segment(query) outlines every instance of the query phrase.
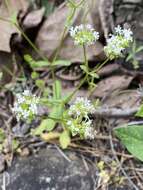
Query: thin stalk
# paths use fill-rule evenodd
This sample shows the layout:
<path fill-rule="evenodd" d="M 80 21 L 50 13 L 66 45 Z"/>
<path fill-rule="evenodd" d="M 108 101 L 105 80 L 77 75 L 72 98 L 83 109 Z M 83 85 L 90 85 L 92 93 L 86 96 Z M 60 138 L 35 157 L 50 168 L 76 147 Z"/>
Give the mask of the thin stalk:
<path fill-rule="evenodd" d="M 6 6 L 8 10 L 9 15 L 11 11 L 10 8 L 8 0 L 4 0 Z"/>
<path fill-rule="evenodd" d="M 64 103 L 66 103 L 70 101 L 75 94 L 81 87 L 87 79 L 87 75 L 88 77 L 87 73 L 86 76 L 81 80 L 79 84 L 73 92 L 65 99 Z"/>
<path fill-rule="evenodd" d="M 81 87 L 87 79 L 88 77 L 88 73 L 86 73 L 85 77 L 81 80 L 79 84 L 76 88 L 69 96 L 65 101 L 65 103 L 66 103 L 71 100 L 71 99 L 75 94 Z M 87 68 L 88 71 L 88 62 L 86 52 L 86 47 L 87 46 L 83 45 L 83 48 L 84 60 L 85 65 Z"/>
<path fill-rule="evenodd" d="M 65 27 L 63 32 L 62 35 L 60 42 L 60 43 L 57 49 L 54 57 L 52 61 L 51 65 L 55 62 L 60 52 L 61 47 L 65 36 L 66 31 L 66 27 Z M 53 66 L 51 66 L 51 69 L 53 81 L 55 81 L 55 73 L 54 72 L 55 70 Z"/>
<path fill-rule="evenodd" d="M 96 70 L 95 68 L 95 72 L 98 72 L 109 60 L 109 58 L 108 58 L 100 65 L 99 66 Z"/>
<path fill-rule="evenodd" d="M 84 45 L 83 46 L 84 59 L 84 62 L 87 69 L 88 70 L 89 70 L 88 63 L 86 50 L 86 46 Z"/>
<path fill-rule="evenodd" d="M 77 4 L 71 1 L 72 0 L 67 0 L 74 8 L 78 8 L 81 4 L 82 6 L 82 3 L 86 0 L 82 0 L 78 3 Z"/>
<path fill-rule="evenodd" d="M 48 61 L 47 59 L 43 54 L 35 45 L 27 36 L 19 26 L 20 25 L 15 24 L 13 25 L 18 29 L 19 33 L 20 31 L 22 35 L 25 39 L 35 51 L 43 60 Z"/>
<path fill-rule="evenodd" d="M 64 40 L 67 28 L 68 27 L 65 27 L 62 33 L 60 43 L 55 53 L 55 55 L 52 62 L 53 64 L 55 62 L 60 52 L 60 50 Z"/>
<path fill-rule="evenodd" d="M 26 40 L 35 51 L 44 61 L 48 61 L 47 56 L 46 58 L 43 54 L 35 45 L 27 36 L 20 27 L 16 24 L 14 24 L 15 26 L 21 33 Z M 53 66 L 50 66 L 50 68 L 52 75 L 53 81 L 55 81 L 55 77 L 54 70 Z"/>

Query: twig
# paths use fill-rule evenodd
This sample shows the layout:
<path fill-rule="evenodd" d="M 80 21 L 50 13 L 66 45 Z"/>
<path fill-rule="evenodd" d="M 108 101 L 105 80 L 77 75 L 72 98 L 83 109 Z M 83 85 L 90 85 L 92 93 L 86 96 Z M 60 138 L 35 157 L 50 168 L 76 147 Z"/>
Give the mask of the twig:
<path fill-rule="evenodd" d="M 71 162 L 71 161 L 64 153 L 56 144 L 55 146 L 62 156 L 69 162 Z"/>
<path fill-rule="evenodd" d="M 138 110 L 140 108 L 129 108 L 125 110 L 117 108 L 98 108 L 100 109 L 96 109 L 93 115 L 93 116 L 98 117 L 96 116 L 105 117 L 124 118 L 132 116 L 134 116 L 134 115 Z"/>

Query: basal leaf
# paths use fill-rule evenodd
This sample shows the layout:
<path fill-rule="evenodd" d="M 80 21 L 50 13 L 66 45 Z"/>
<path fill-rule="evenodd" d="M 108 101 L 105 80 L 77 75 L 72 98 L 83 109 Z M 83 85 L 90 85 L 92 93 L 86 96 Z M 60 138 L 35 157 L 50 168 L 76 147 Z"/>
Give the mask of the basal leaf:
<path fill-rule="evenodd" d="M 43 119 L 41 123 L 37 128 L 36 130 L 35 128 L 34 135 L 40 135 L 44 132 L 42 131 L 51 131 L 55 126 L 56 122 L 54 120 L 50 119 L 44 119 L 44 121 Z"/>
<path fill-rule="evenodd" d="M 125 145 L 129 152 L 133 154 L 134 156 L 142 161 L 143 161 L 143 125 L 127 125 L 129 124 L 125 125 L 120 127 L 118 127 L 114 129 L 115 133 L 120 140 L 121 138 L 122 143 Z"/>
<path fill-rule="evenodd" d="M 40 125 L 34 130 L 33 134 L 36 135 L 40 135 L 44 132 L 42 131 L 52 131 L 58 122 L 58 119 L 61 119 L 63 111 L 63 108 L 60 104 L 59 106 L 55 106 L 51 112 L 50 111 L 49 117 L 54 118 L 52 119 L 48 118 L 43 120 L 42 121 Z"/>
<path fill-rule="evenodd" d="M 71 140 L 70 135 L 68 131 L 64 131 L 60 136 L 60 139 L 59 139 L 61 147 L 64 149 L 66 149 L 70 143 Z"/>

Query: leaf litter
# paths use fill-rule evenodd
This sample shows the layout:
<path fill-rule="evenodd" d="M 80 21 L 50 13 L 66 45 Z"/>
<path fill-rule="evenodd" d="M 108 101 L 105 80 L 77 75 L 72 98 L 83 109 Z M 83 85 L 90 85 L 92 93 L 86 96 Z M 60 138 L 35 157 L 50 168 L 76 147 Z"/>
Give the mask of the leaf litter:
<path fill-rule="evenodd" d="M 132 158 L 114 136 L 110 139 L 111 137 L 109 133 L 110 129 L 116 127 L 114 126 L 129 121 L 133 119 L 133 115 L 126 119 L 121 117 L 121 120 L 116 118 L 111 119 L 107 116 L 105 116 L 103 111 L 99 117 L 95 116 L 95 120 L 94 124 L 97 130 L 96 138 L 94 142 L 87 141 L 83 142 L 76 138 L 72 139 L 69 149 L 73 150 L 88 158 L 92 164 L 97 166 L 98 162 L 103 161 L 110 177 L 106 182 L 106 187 L 111 187 L 113 182 L 115 184 L 115 176 L 121 176 L 120 167 L 127 173 L 122 184 L 123 185 L 127 183 L 127 178 L 132 179 L 136 183 L 142 183 L 140 176 L 143 172 L 140 168 L 141 164 Z M 133 82 L 135 79 L 135 75 L 128 75 L 119 69 L 118 64 L 116 64 L 112 71 L 110 63 L 103 67 L 102 72 L 100 70 L 101 77 L 98 81 L 98 85 L 92 96 L 93 100 L 96 96 L 101 99 L 101 103 L 104 108 L 112 109 L 112 108 L 124 110 L 128 110 L 132 108 L 136 108 L 142 99 L 138 95 L 138 88 L 131 89 L 134 87 Z M 36 39 L 36 44 L 45 55 L 50 58 L 58 47 L 60 38 L 66 17 L 67 9 L 64 3 L 45 19 L 45 21 L 41 26 Z M 7 108 L 9 104 L 10 99 L 14 99 L 10 91 L 6 90 L 0 93 L 1 108 L 0 121 L 0 125 L 9 133 L 8 136 L 15 135 L 15 132 L 10 130 L 11 127 L 14 128 L 16 127 L 13 117 Z M 83 55 L 80 49 L 75 47 L 72 42 L 67 32 L 60 54 L 60 58 L 69 60 L 78 66 L 79 64 L 83 62 Z M 33 148 L 30 148 L 33 143 L 37 147 L 43 146 L 40 138 L 29 138 L 28 131 L 29 128 L 23 126 L 24 136 L 24 140 L 20 140 L 19 151 L 21 156 L 25 155 L 28 156 L 29 152 L 34 152 Z M 0 41 L 0 50 L 11 54 L 10 43 L 11 35 L 17 31 L 3 21 L 0 21 L 0 26 L 3 37 Z M 88 60 L 91 61 L 92 66 L 96 66 L 97 62 L 102 60 L 106 57 L 103 52 L 103 46 L 102 42 L 98 42 L 95 46 L 91 47 L 90 52 L 88 49 Z M 30 13 L 24 20 L 23 25 L 26 29 L 34 27 L 38 25 L 42 22 L 44 10 L 42 8 L 36 12 L 36 16 L 38 15 L 39 20 L 35 19 L 34 13 Z M 65 76 L 60 74 L 57 71 L 57 76 L 61 75 L 60 79 L 65 88 L 62 94 L 64 94 L 74 88 L 80 77 L 74 81 L 74 78 L 68 76 L 69 72 L 66 71 Z M 98 15 L 97 7 L 92 10 L 96 10 L 93 15 L 89 15 L 88 21 L 100 31 L 101 27 L 98 16 L 95 20 L 95 15 Z M 14 152 L 10 152 L 12 154 L 4 153 L 0 156 L 0 171 L 4 170 L 5 163 L 9 161 Z M 12 1 L 19 11 L 23 6 L 27 7 L 27 1 Z M 73 24 L 77 24 L 81 22 L 83 12 L 80 9 L 75 17 Z M 113 148 L 119 163 L 115 163 L 115 170 L 118 174 L 116 175 L 110 171 L 114 168 L 109 165 L 114 161 L 114 157 Z M 79 95 L 86 96 L 87 88 L 86 83 L 79 92 Z M 6 8 L 2 2 L 2 9 L 5 13 L 1 14 L 7 16 Z M 49 140 L 48 142 L 52 144 L 59 143 L 55 140 Z M 99 187 L 103 187 L 101 179 L 97 182 Z M 46 76 L 48 80 L 45 78 L 46 85 L 51 79 Z M 10 82 L 6 75 L 6 83 Z M 69 73 L 74 76 L 74 70 Z M 5 62 L 9 64 L 11 59 Z M 123 74 L 118 75 L 119 70 Z M 37 125 L 38 121 L 31 125 Z M 31 88 L 33 88 L 33 84 L 31 83 Z M 63 147 L 67 146 L 63 143 Z M 10 64 L 10 69 L 13 72 Z M 62 66 L 63 73 L 65 72 Z M 0 58 L 2 55 L 0 52 Z M 113 147 L 113 141 L 115 142 Z M 118 186 L 119 181 L 117 183 Z"/>

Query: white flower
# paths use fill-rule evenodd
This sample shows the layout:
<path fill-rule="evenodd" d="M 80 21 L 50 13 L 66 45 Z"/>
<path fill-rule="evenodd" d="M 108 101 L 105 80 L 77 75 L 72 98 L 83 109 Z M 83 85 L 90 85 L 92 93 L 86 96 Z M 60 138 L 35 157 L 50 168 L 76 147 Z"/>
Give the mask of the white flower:
<path fill-rule="evenodd" d="M 129 47 L 131 41 L 132 43 L 133 39 L 133 36 L 132 38 L 133 32 L 129 29 L 122 29 L 121 26 L 117 25 L 119 26 L 115 27 L 115 35 L 110 35 L 110 36 L 107 40 L 107 44 L 104 48 L 104 50 L 106 54 L 106 56 L 110 58 L 111 60 L 119 57 L 123 55 L 123 50 L 124 52 L 125 48 Z"/>
<path fill-rule="evenodd" d="M 28 90 L 24 90 L 24 92 L 22 94 L 25 96 L 30 96 L 31 94 L 32 93 Z"/>
<path fill-rule="evenodd" d="M 85 139 L 91 139 L 91 140 L 95 138 L 95 134 L 94 136 L 95 132 L 94 129 L 91 127 L 89 126 L 85 128 L 85 132 L 84 135 Z"/>
<path fill-rule="evenodd" d="M 68 128 L 71 132 L 72 136 L 78 135 L 83 138 L 88 139 L 94 139 L 95 135 L 95 133 L 92 127 L 92 122 L 89 118 L 87 121 L 83 121 L 76 119 L 71 119 L 66 122 L 68 123 L 66 123 Z"/>
<path fill-rule="evenodd" d="M 79 125 L 75 120 L 69 120 L 68 122 L 67 120 L 67 125 L 70 130 L 72 134 L 72 136 L 74 136 L 78 134 L 80 134 L 80 130 Z"/>
<path fill-rule="evenodd" d="M 119 24 L 116 28 L 115 26 L 115 32 L 120 35 L 122 35 L 122 29 L 120 25 Z"/>
<path fill-rule="evenodd" d="M 77 45 L 91 45 L 99 39 L 99 33 L 92 28 L 92 26 L 88 24 L 86 25 L 81 24 L 81 25 L 73 27 L 71 27 L 69 31 L 72 38 L 73 36 L 74 40 L 74 43 Z"/>
<path fill-rule="evenodd" d="M 126 40 L 127 39 L 129 41 L 133 41 L 132 34 L 133 36 L 133 33 L 130 28 L 129 29 L 125 29 L 123 30 L 123 34 Z"/>
<path fill-rule="evenodd" d="M 37 105 L 39 102 L 39 98 L 34 95 L 32 95 L 30 91 L 26 90 L 24 92 L 20 94 L 16 94 L 16 101 L 14 103 L 14 107 L 12 109 L 13 113 L 15 114 L 18 121 L 21 119 L 28 121 L 28 122 L 33 120 L 35 116 L 38 112 Z"/>
<path fill-rule="evenodd" d="M 91 101 L 86 98 L 81 97 L 77 97 L 73 105 L 70 106 L 68 114 L 71 116 L 72 115 L 75 117 L 80 117 L 80 116 L 84 117 L 88 117 L 88 114 L 93 113 L 94 113 L 95 109 L 93 105 L 92 106 Z"/>

